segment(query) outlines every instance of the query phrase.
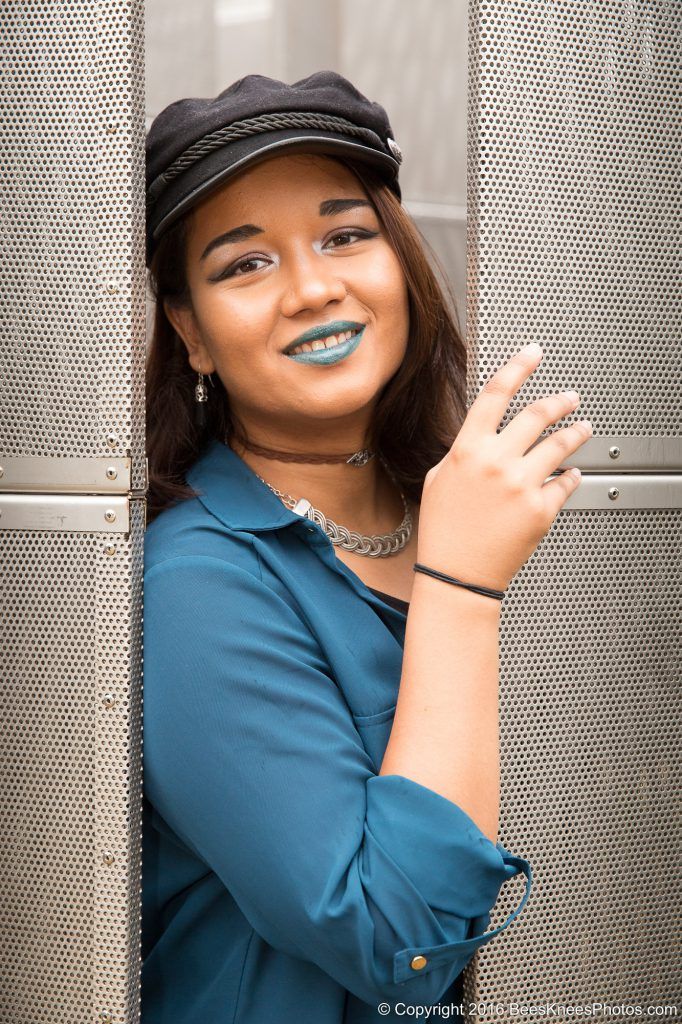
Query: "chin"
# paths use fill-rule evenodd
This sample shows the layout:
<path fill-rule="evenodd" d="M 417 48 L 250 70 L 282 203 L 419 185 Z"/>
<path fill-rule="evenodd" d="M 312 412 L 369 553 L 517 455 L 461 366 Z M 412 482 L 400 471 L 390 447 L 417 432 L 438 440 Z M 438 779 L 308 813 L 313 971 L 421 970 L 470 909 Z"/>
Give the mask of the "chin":
<path fill-rule="evenodd" d="M 350 388 L 347 386 L 343 388 L 336 386 L 321 386 L 316 381 L 310 389 L 298 389 L 296 396 L 290 394 L 289 398 L 295 402 L 296 408 L 291 410 L 291 415 L 302 415 L 309 419 L 319 421 L 337 421 L 357 415 L 375 404 L 380 389 L 361 387 Z"/>

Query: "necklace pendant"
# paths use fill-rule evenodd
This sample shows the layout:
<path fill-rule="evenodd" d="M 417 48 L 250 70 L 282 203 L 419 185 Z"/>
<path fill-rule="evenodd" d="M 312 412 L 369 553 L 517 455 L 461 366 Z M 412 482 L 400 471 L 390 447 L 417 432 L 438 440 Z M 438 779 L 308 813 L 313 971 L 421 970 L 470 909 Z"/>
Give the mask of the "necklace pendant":
<path fill-rule="evenodd" d="M 374 453 L 367 449 L 362 449 L 354 454 L 350 459 L 348 459 L 346 464 L 353 465 L 360 467 L 365 465 L 374 457 Z"/>
<path fill-rule="evenodd" d="M 304 498 L 300 498 L 293 507 L 293 512 L 303 517 L 312 518 L 312 517 L 309 513 L 312 508 L 311 502 Z"/>

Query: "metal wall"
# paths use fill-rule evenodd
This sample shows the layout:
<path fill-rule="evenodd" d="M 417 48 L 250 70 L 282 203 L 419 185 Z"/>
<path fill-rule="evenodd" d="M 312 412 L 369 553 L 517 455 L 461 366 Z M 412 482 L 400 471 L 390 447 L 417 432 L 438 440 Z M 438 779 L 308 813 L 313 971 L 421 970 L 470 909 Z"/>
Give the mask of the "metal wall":
<path fill-rule="evenodd" d="M 0 5 L 2 193 L 0 359 L 0 604 L 2 611 L 0 643 L 0 1023 L 5 1024 L 132 1022 L 138 1018 L 141 803 L 141 701 L 142 569 L 144 518 L 144 57 L 142 0 L 7 2 Z"/>
<path fill-rule="evenodd" d="M 529 402 L 569 387 L 578 390 L 582 404 L 558 426 L 588 417 L 595 433 L 565 464 L 583 468 L 582 481 L 533 555 L 512 582 L 502 609 L 500 706 L 502 771 L 501 841 L 532 862 L 535 887 L 514 928 L 478 953 L 464 991 L 469 999 L 502 1003 L 662 1007 L 682 1004 L 680 824 L 681 797 L 682 447 L 682 350 L 682 181 L 679 158 L 682 141 L 681 5 L 677 3 L 471 0 L 469 29 L 468 306 L 471 401 L 494 371 L 525 343 L 538 341 L 545 355 L 508 410 L 500 430 Z M 511 904 L 507 895 L 495 908 L 492 924 L 501 923 Z"/>

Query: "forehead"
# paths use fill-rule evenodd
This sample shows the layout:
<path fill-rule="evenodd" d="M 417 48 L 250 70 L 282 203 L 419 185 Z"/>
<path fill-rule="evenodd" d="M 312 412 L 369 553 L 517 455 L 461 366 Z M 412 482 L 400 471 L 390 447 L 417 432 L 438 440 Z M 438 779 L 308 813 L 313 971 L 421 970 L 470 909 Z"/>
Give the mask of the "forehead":
<path fill-rule="evenodd" d="M 291 153 L 266 159 L 244 170 L 211 193 L 193 208 L 194 229 L 199 233 L 216 218 L 249 211 L 252 220 L 259 210 L 262 218 L 267 210 L 276 211 L 290 209 L 292 202 L 303 203 L 313 211 L 318 209 L 320 199 L 353 196 L 364 196 L 364 190 L 353 172 L 346 166 L 334 159 L 321 154 Z"/>

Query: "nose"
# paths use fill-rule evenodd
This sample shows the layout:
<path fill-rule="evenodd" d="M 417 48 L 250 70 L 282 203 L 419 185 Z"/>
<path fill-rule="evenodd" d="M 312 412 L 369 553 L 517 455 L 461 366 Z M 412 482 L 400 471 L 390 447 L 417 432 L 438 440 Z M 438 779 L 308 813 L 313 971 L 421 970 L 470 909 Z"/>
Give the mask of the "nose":
<path fill-rule="evenodd" d="M 292 254 L 288 260 L 286 284 L 281 301 L 281 311 L 284 316 L 291 317 L 304 310 L 318 310 L 323 308 L 330 302 L 341 302 L 347 296 L 347 289 L 333 258 L 314 251 L 313 252 Z"/>

